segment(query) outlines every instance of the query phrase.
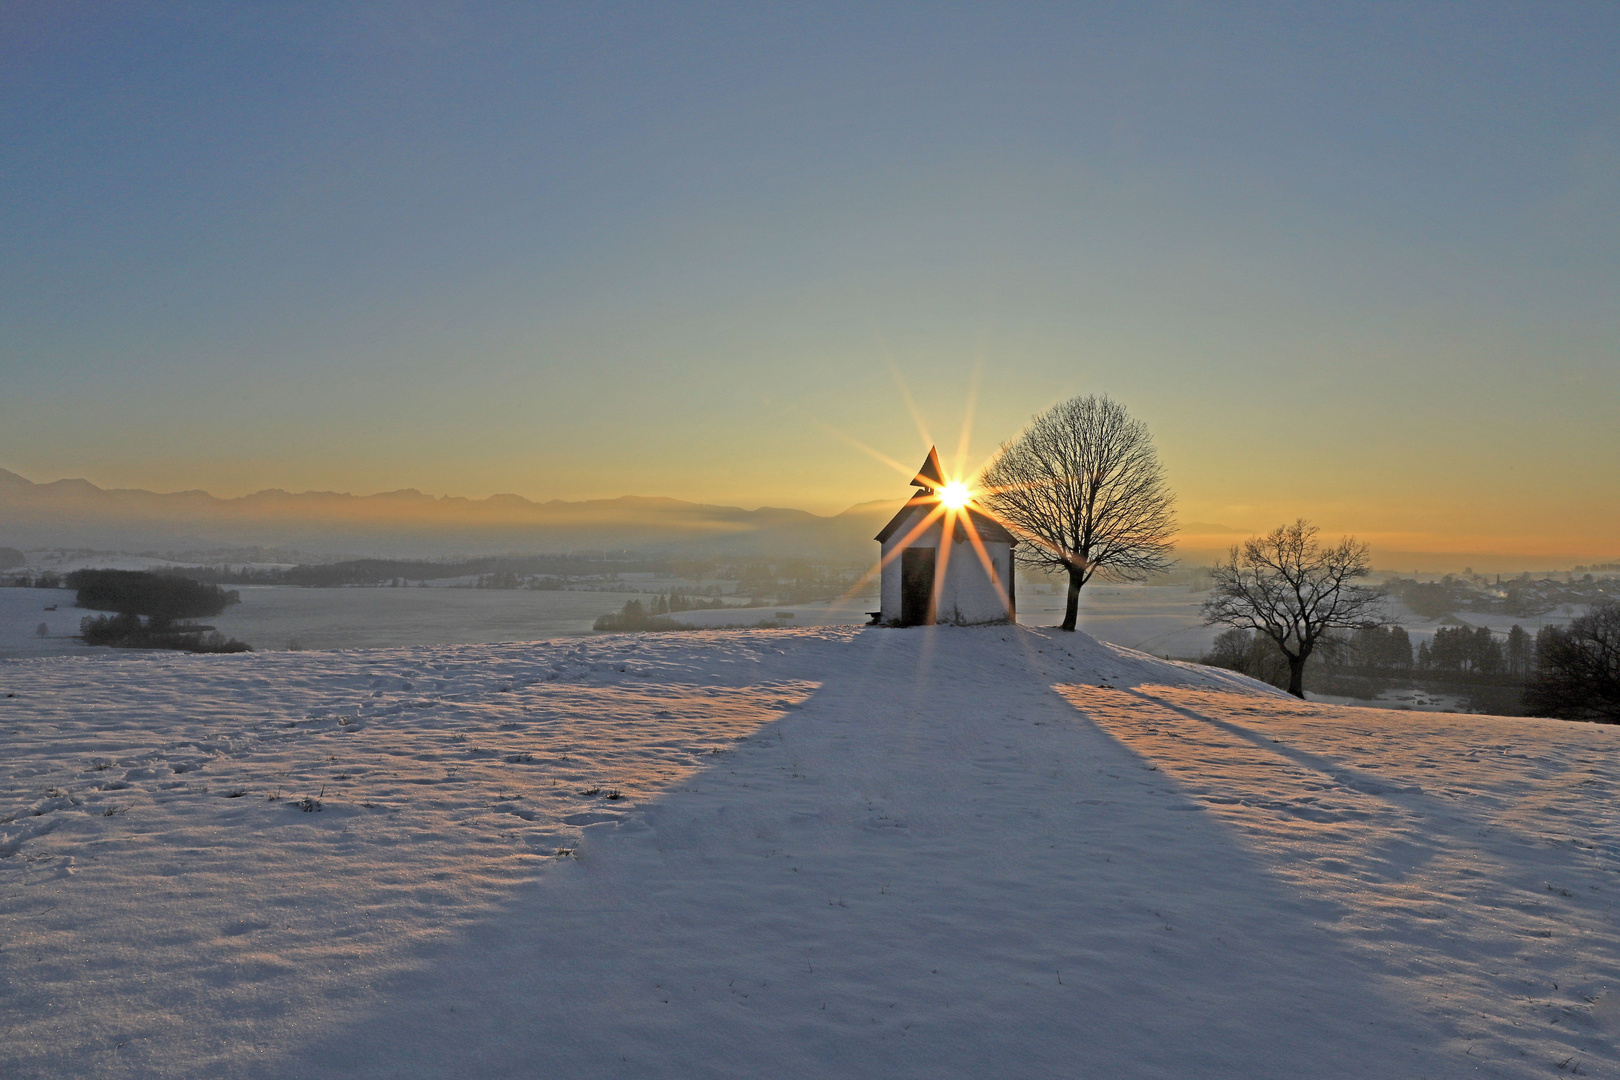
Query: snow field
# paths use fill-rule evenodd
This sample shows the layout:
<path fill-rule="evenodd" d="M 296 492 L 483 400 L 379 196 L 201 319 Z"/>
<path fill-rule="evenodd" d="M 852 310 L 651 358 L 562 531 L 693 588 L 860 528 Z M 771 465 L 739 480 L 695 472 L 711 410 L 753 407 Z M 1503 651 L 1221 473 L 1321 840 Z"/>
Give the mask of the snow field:
<path fill-rule="evenodd" d="M 1582 1065 L 1588 1075 L 1613 1075 L 1620 1024 L 1620 967 L 1615 900 L 1620 861 L 1614 794 L 1620 771 L 1620 733 L 1612 728 L 1554 721 L 1332 707 L 1290 700 L 1245 702 L 1223 693 L 1185 687 L 1113 688 L 1070 686 L 1060 690 L 1078 708 L 1227 823 L 1275 877 L 1324 904 L 1347 949 L 1380 965 L 1464 1053 L 1510 1067 L 1513 1062 Z"/>
<path fill-rule="evenodd" d="M 398 647 L 519 640 L 589 633 L 597 616 L 641 595 L 606 592 L 453 588 L 307 588 L 251 585 L 235 587 L 243 599 L 221 614 L 200 620 L 224 635 L 246 641 L 257 651 L 282 651 L 291 645 L 314 650 Z M 0 660 L 57 655 L 95 655 L 101 651 L 76 640 L 81 619 L 98 613 L 75 607 L 73 590 L 0 588 Z M 41 621 L 47 625 L 47 636 L 36 635 Z"/>
<path fill-rule="evenodd" d="M 1613 877 L 1620 864 L 1611 799 L 1620 733 L 1590 726 L 1302 704 L 1231 673 L 1173 663 L 1057 631 L 1008 627 L 709 632 L 334 653 L 58 658 L 0 664 L 0 866 L 0 1074 L 8 1076 L 577 1076 L 1168 1077 L 1617 1075 Z"/>
<path fill-rule="evenodd" d="M 244 665 L 172 654 L 59 659 L 0 666 L 0 974 L 8 991 L 0 1025 L 0 1075 L 234 1075 L 246 1058 L 283 1052 L 291 1041 L 345 1014 L 373 983 L 416 962 L 424 945 L 477 913 L 578 841 L 583 824 L 621 820 L 623 810 L 731 747 L 805 692 L 798 683 L 692 686 L 674 664 L 650 693 L 621 638 L 604 648 L 454 647 L 369 653 L 255 654 Z"/>

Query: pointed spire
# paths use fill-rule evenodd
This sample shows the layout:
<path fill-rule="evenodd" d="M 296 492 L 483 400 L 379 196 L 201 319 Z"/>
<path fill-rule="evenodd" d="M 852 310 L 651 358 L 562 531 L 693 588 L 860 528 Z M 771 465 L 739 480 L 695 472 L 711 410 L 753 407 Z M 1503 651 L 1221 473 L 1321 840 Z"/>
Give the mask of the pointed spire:
<path fill-rule="evenodd" d="M 946 481 L 943 476 L 943 471 L 935 448 L 931 447 L 916 477 L 910 482 L 912 486 L 921 488 L 925 491 L 931 492 L 945 486 Z"/>

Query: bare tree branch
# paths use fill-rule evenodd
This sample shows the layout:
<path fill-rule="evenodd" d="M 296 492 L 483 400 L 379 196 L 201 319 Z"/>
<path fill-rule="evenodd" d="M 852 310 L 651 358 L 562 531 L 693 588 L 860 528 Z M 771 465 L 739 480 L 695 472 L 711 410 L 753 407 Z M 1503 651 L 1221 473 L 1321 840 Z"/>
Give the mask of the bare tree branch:
<path fill-rule="evenodd" d="M 1023 565 L 1066 573 L 1069 590 L 1062 629 L 1075 630 L 1080 589 L 1097 573 L 1117 580 L 1137 580 L 1170 567 L 1171 537 L 1175 532 L 1174 497 L 1167 486 L 1147 427 L 1106 396 L 1078 396 L 1034 418 L 1017 439 L 1005 443 L 980 478 L 980 502 L 1025 542 L 1016 549 Z"/>
<path fill-rule="evenodd" d="M 1290 672 L 1289 692 L 1303 698 L 1303 670 L 1307 659 L 1333 629 L 1354 629 L 1384 623 L 1383 593 L 1352 583 L 1370 573 L 1369 547 L 1349 536 L 1330 548 L 1323 548 L 1317 539 L 1318 528 L 1301 518 L 1293 524 L 1281 526 L 1266 536 L 1252 538 L 1231 548 L 1227 560 L 1214 565 L 1212 590 L 1202 609 L 1205 625 L 1220 624 L 1258 631 L 1269 637 L 1288 660 Z"/>
<path fill-rule="evenodd" d="M 1566 627 L 1548 626 L 1536 637 L 1537 671 L 1526 687 L 1524 702 L 1532 715 L 1620 723 L 1620 603 L 1611 600 L 1593 605 L 1587 613 L 1576 618 Z"/>

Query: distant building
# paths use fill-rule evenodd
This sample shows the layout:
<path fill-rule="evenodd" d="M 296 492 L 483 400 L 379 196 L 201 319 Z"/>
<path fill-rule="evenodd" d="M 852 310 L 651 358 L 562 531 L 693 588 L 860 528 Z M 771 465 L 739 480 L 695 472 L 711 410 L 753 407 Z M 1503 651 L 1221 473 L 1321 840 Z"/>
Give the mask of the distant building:
<path fill-rule="evenodd" d="M 931 448 L 912 485 L 920 489 L 875 538 L 881 543 L 881 610 L 877 621 L 894 627 L 942 623 L 965 625 L 1014 622 L 1016 618 L 1013 553 L 1018 540 L 959 488 L 949 490 L 936 451 Z"/>

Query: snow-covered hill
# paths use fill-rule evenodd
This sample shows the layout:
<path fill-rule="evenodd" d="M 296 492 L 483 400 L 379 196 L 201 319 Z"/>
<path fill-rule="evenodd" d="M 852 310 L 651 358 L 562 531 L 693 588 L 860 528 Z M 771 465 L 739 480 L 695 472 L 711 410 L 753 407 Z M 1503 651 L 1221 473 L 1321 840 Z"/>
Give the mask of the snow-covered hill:
<path fill-rule="evenodd" d="M 1591 725 L 1363 710 L 1298 702 L 1230 673 L 1168 662 L 1048 629 L 820 629 L 625 636 L 522 644 L 208 657 L 129 654 L 0 662 L 0 1074 L 9 1077 L 997 1076 L 1196 1077 L 1617 1075 L 1620 977 L 1614 902 L 1620 856 L 1614 799 L 1620 732 Z"/>

